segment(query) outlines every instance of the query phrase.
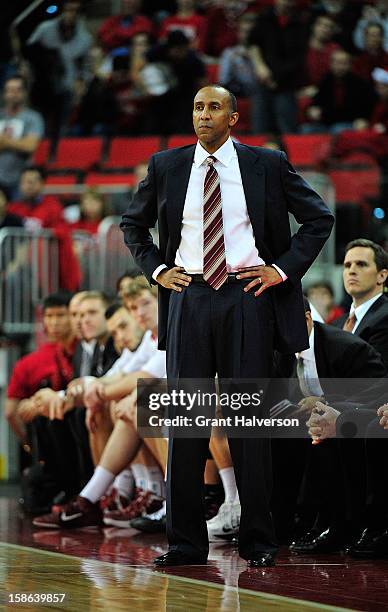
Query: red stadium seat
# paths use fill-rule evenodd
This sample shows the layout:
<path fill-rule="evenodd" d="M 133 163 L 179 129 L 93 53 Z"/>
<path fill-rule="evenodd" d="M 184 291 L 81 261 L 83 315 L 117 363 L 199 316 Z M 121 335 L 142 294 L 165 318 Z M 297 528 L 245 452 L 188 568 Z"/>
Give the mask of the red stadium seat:
<path fill-rule="evenodd" d="M 77 184 L 77 174 L 63 174 L 65 175 L 57 174 L 52 175 L 48 175 L 45 180 L 45 184 L 51 186 L 56 185 L 60 186 L 69 185 L 73 185 Z"/>
<path fill-rule="evenodd" d="M 237 98 L 237 104 L 239 115 L 239 119 L 234 131 L 237 133 L 241 133 L 243 134 L 251 132 L 251 100 L 248 98 Z"/>
<path fill-rule="evenodd" d="M 336 193 L 336 203 L 360 203 L 367 198 L 377 197 L 379 193 L 380 172 L 377 166 L 368 169 L 346 170 L 333 170 L 328 173 L 334 185 Z"/>
<path fill-rule="evenodd" d="M 103 149 L 103 142 L 102 138 L 94 137 L 89 138 L 62 138 L 59 142 L 57 147 L 55 159 L 53 163 L 49 165 L 49 169 L 69 169 L 87 171 L 93 166 L 100 163 Z"/>
<path fill-rule="evenodd" d="M 49 159 L 51 143 L 49 139 L 42 139 L 39 143 L 33 155 L 32 160 L 33 164 L 39 166 L 45 166 Z"/>
<path fill-rule="evenodd" d="M 67 200 L 73 196 L 74 196 L 74 190 L 70 188 L 75 185 L 79 182 L 79 177 L 75 174 L 54 174 L 52 175 L 48 175 L 45 180 L 45 184 L 49 189 L 51 194 L 60 195 L 62 200 Z M 69 190 L 65 190 L 68 185 Z"/>
<path fill-rule="evenodd" d="M 136 178 L 134 174 L 130 173 L 100 173 L 92 172 L 87 174 L 84 180 L 84 184 L 88 186 L 98 186 L 115 185 L 119 185 L 131 187 L 136 183 Z"/>
<path fill-rule="evenodd" d="M 167 147 L 168 149 L 194 144 L 198 141 L 194 133 L 191 135 L 179 135 L 170 137 L 168 141 Z"/>
<path fill-rule="evenodd" d="M 148 162 L 149 157 L 160 149 L 160 137 L 143 137 L 135 138 L 130 137 L 126 138 L 114 138 L 111 140 L 107 162 L 102 163 L 102 167 L 106 169 L 123 168 L 132 168 L 143 161 Z"/>
<path fill-rule="evenodd" d="M 285 135 L 283 139 L 290 162 L 294 165 L 301 166 L 314 166 L 322 157 L 325 150 L 329 151 L 332 136 L 328 134 L 313 134 L 309 135 Z"/>
<path fill-rule="evenodd" d="M 263 146 L 268 139 L 265 135 L 243 135 L 240 139 L 238 136 L 238 140 L 241 140 L 241 142 L 250 146 Z"/>

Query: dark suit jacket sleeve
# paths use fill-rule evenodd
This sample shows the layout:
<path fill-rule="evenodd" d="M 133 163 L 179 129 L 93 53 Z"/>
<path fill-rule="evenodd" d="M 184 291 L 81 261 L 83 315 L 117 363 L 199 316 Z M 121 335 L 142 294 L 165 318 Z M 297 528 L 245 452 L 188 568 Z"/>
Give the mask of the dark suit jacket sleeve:
<path fill-rule="evenodd" d="M 124 233 L 125 242 L 136 262 L 143 271 L 150 282 L 154 282 L 152 279 L 152 275 L 156 268 L 164 263 L 161 256 L 158 248 L 154 243 L 149 229 L 155 226 L 157 219 L 157 197 L 155 163 L 154 155 L 149 161 L 148 173 L 145 179 L 140 182 L 139 186 L 127 211 L 124 213 L 120 227 Z"/>
<path fill-rule="evenodd" d="M 368 339 L 368 343 L 376 349 L 381 356 L 385 364 L 388 364 L 388 317 L 386 317 L 379 323 L 381 324 L 371 327 L 371 331 L 370 335 Z"/>
<path fill-rule="evenodd" d="M 286 156 L 282 151 L 280 161 L 280 177 L 283 191 L 288 205 L 288 209 L 294 216 L 297 222 L 302 224 L 298 231 L 291 239 L 290 248 L 273 262 L 283 270 L 292 283 L 299 281 L 303 276 L 319 253 L 330 234 L 334 222 L 334 218 L 327 206 L 320 197 L 304 180 L 294 169 L 288 161 Z"/>

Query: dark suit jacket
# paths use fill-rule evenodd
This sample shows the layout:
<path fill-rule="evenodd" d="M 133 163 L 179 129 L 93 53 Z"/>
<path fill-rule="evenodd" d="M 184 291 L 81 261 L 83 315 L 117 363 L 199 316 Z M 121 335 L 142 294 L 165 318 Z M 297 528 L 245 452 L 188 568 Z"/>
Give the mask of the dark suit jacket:
<path fill-rule="evenodd" d="M 388 299 L 384 293 L 369 309 L 361 321 L 360 325 L 355 330 L 354 335 L 358 336 L 367 342 L 379 352 L 388 370 Z M 337 327 L 342 328 L 346 320 L 348 315 L 344 315 L 332 323 Z"/>
<path fill-rule="evenodd" d="M 378 352 L 365 341 L 354 335 L 336 328 L 330 325 L 314 322 L 314 351 L 318 376 L 326 400 L 336 402 L 336 409 L 344 409 L 350 405 L 357 405 L 362 404 L 371 399 L 370 393 L 375 393 L 377 398 L 380 394 L 378 385 L 375 392 L 370 388 L 375 386 L 372 382 L 366 390 L 365 379 L 372 378 L 380 379 L 385 377 L 387 373 L 386 369 Z M 287 357 L 282 357 L 279 363 L 278 374 L 282 377 L 296 376 L 295 358 L 287 361 Z M 351 383 L 346 383 L 347 379 L 352 379 Z"/>
<path fill-rule="evenodd" d="M 308 346 L 300 280 L 315 259 L 329 235 L 334 221 L 333 216 L 322 200 L 295 171 L 288 162 L 284 153 L 235 143 L 248 212 L 252 226 L 258 251 L 267 264 L 275 263 L 288 275 L 288 281 L 270 289 L 273 299 L 276 323 L 275 328 L 275 346 L 279 351 L 287 353 L 298 351 Z M 141 182 L 132 202 L 122 219 L 121 228 L 124 232 L 125 240 L 136 262 L 152 283 L 152 274 L 159 265 L 174 266 L 176 252 L 180 243 L 182 217 L 187 188 L 194 158 L 195 144 L 185 147 L 159 152 L 151 157 L 147 178 Z M 170 291 L 160 287 L 159 296 L 159 348 L 165 348 L 169 297 Z M 297 234 L 291 238 L 288 213 L 292 213 L 301 226 Z M 159 248 L 153 242 L 149 230 L 157 221 L 159 231 Z"/>

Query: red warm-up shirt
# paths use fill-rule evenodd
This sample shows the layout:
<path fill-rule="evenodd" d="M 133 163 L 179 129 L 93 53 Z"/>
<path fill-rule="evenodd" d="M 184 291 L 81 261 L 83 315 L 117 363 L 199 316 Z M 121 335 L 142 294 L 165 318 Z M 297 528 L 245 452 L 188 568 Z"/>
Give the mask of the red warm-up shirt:
<path fill-rule="evenodd" d="M 75 344 L 69 352 L 65 351 L 62 346 L 57 343 L 47 343 L 42 345 L 39 349 L 19 359 L 14 367 L 7 390 L 7 397 L 11 399 L 26 399 L 30 397 L 41 388 L 49 387 L 56 391 L 58 391 L 66 387 L 73 377 L 73 367 L 72 360 L 75 348 Z"/>

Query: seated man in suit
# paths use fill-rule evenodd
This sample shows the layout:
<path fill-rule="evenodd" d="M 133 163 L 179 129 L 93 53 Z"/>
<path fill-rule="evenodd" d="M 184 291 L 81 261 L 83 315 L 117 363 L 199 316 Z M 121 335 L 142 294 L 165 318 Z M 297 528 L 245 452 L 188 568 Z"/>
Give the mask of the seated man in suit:
<path fill-rule="evenodd" d="M 371 241 L 364 239 L 351 241 L 346 247 L 343 276 L 345 291 L 354 299 L 348 318 L 344 317 L 337 320 L 334 324 L 345 328 L 367 341 L 380 353 L 385 364 L 388 365 L 388 299 L 384 291 L 388 276 L 388 254 L 382 247 Z M 381 427 L 376 423 L 369 423 L 365 442 L 368 478 L 366 528 L 351 550 L 354 556 L 375 556 L 380 554 L 382 540 L 386 542 L 384 533 L 388 521 L 381 516 L 383 508 L 388 508 L 388 487 L 386 483 L 386 469 L 387 441 L 383 439 L 376 440 L 371 428 L 381 432 Z M 357 423 L 360 424 L 361 414 L 357 414 Z M 374 410 L 381 404 L 373 404 Z M 338 423 L 341 427 L 344 416 Z M 387 401 L 385 396 L 380 403 Z"/>
<path fill-rule="evenodd" d="M 385 364 L 388 368 L 388 299 L 383 292 L 388 276 L 388 253 L 379 245 L 369 240 L 360 238 L 351 242 L 346 246 L 344 262 L 343 277 L 345 290 L 352 298 L 353 302 L 348 316 L 344 315 L 335 321 L 334 325 L 359 336 L 370 344 L 380 353 Z"/>
<path fill-rule="evenodd" d="M 362 534 L 355 538 L 346 551 L 351 556 L 357 558 L 379 558 L 388 556 L 388 507 L 386 493 L 388 486 L 386 471 L 379 466 L 382 450 L 386 448 L 386 444 L 388 437 L 388 403 L 381 404 L 388 396 L 388 379 L 385 381 L 385 392 L 379 401 L 374 400 L 363 407 L 352 408 L 341 413 L 331 406 L 325 405 L 318 402 L 308 422 L 309 432 L 312 438 L 323 440 L 330 438 L 345 436 L 364 436 L 367 486 L 366 491 L 366 503 L 365 512 L 362 518 L 363 525 Z"/>
<path fill-rule="evenodd" d="M 309 335 L 309 348 L 295 355 L 291 362 L 288 356 L 280 360 L 278 367 L 278 374 L 283 377 L 295 375 L 298 381 L 298 396 L 291 397 L 294 404 L 300 402 L 296 414 L 307 417 L 318 401 L 334 401 L 342 406 L 346 406 L 346 388 L 341 389 L 338 379 L 352 379 L 352 385 L 357 388 L 359 378 L 380 378 L 385 376 L 386 370 L 378 353 L 366 342 L 334 327 L 312 320 L 309 302 L 305 297 L 304 302 L 306 322 Z M 333 486 L 336 485 L 336 498 L 340 506 L 345 504 L 343 497 L 343 483 L 336 478 L 338 458 L 337 449 L 325 445 L 312 447 L 308 440 L 283 439 L 273 439 L 274 487 L 272 506 L 279 537 L 285 541 L 289 537 L 299 491 L 305 470 L 305 497 L 308 505 L 313 497 L 316 498 L 315 484 L 318 470 L 330 469 L 330 474 L 326 473 L 331 485 L 331 493 L 321 489 L 319 504 L 325 506 L 325 520 L 330 521 L 331 508 L 330 497 L 333 493 Z M 293 457 L 292 470 L 284 470 L 285 457 Z M 303 533 L 302 540 L 304 545 L 307 533 Z M 293 543 L 292 550 L 298 551 Z M 313 512 L 317 509 L 315 503 Z M 313 535 L 318 535 L 322 529 Z"/>

